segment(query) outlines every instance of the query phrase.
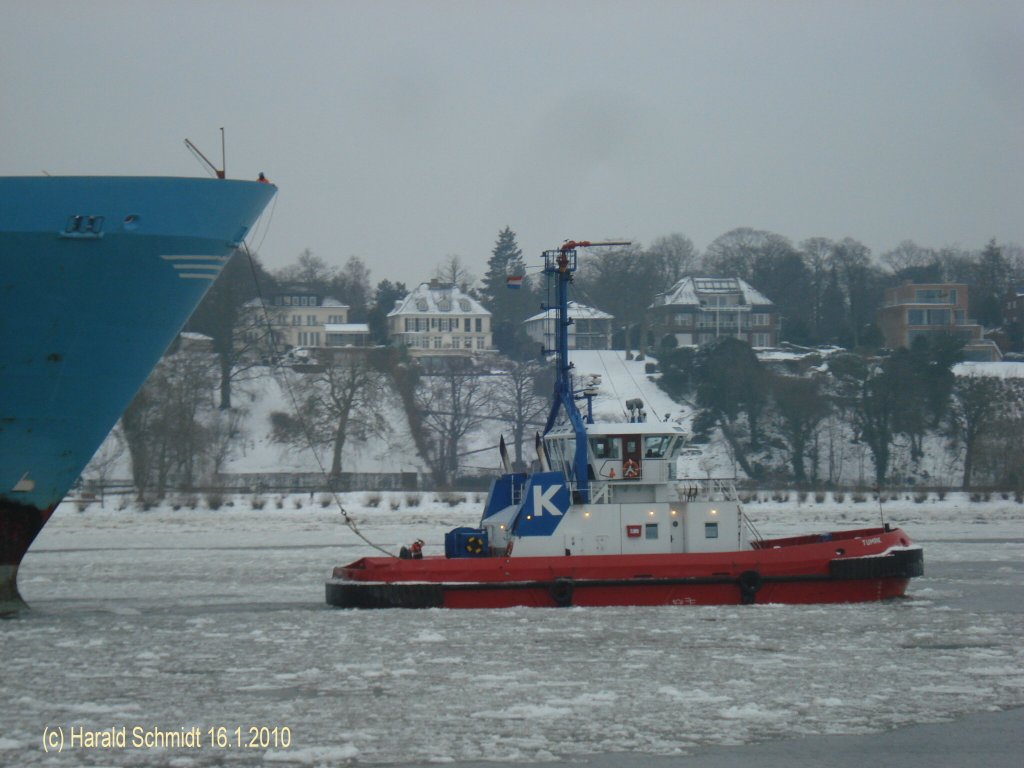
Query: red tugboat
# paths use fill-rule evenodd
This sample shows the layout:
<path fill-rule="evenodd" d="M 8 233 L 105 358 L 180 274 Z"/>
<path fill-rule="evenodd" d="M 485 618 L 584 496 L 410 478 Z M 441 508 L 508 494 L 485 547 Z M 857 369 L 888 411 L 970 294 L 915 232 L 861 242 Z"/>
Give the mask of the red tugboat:
<path fill-rule="evenodd" d="M 542 439 L 537 437 L 539 472 L 513 473 L 502 444 L 505 473 L 493 481 L 479 527 L 454 529 L 445 536 L 445 555 L 419 558 L 367 557 L 337 568 L 326 585 L 326 603 L 341 607 L 372 608 L 399 607 L 496 608 L 518 606 L 728 605 L 762 603 L 830 603 L 874 601 L 903 596 L 911 578 L 923 574 L 923 551 L 901 530 L 889 526 L 762 540 L 744 516 L 731 481 L 676 478 L 677 459 L 686 435 L 674 424 L 647 424 L 640 400 L 628 401 L 629 419 L 619 423 L 593 423 L 591 385 L 575 390 L 568 355 L 568 287 L 576 267 L 577 248 L 600 244 L 569 241 L 558 249 L 544 252 L 544 272 L 557 283 L 556 328 L 557 371 L 553 402 Z M 586 415 L 577 406 L 577 400 L 586 400 Z"/>

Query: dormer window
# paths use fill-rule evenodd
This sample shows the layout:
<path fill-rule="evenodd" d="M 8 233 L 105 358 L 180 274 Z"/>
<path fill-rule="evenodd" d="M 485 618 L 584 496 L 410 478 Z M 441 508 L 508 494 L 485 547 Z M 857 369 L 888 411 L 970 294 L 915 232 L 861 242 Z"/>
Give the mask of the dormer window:
<path fill-rule="evenodd" d="M 416 302 L 417 311 L 422 312 L 428 312 L 428 305 L 426 299 L 420 298 Z"/>
<path fill-rule="evenodd" d="M 451 311 L 451 301 L 447 298 L 440 298 L 437 303 L 438 309 L 443 312 L 447 312 Z"/>
<path fill-rule="evenodd" d="M 459 300 L 459 304 L 461 311 L 466 312 L 471 312 L 471 307 L 470 303 L 468 299 L 463 298 Z"/>

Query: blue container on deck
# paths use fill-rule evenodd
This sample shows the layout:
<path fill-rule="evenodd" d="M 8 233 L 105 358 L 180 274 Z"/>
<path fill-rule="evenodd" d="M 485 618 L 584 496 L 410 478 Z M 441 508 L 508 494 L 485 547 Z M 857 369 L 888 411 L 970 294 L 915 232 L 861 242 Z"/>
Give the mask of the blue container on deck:
<path fill-rule="evenodd" d="M 464 527 L 458 527 L 445 534 L 445 554 L 447 558 L 483 557 L 488 555 L 488 537 L 486 531 L 478 528 Z"/>

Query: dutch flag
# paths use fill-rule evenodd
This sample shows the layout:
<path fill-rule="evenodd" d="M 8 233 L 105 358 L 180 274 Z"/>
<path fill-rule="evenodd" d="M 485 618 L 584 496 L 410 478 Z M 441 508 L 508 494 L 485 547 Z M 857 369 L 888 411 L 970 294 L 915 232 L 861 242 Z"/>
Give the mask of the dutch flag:
<path fill-rule="evenodd" d="M 506 277 L 506 287 L 512 289 L 520 289 L 522 286 L 524 277 L 523 275 L 515 276 L 511 275 Z"/>

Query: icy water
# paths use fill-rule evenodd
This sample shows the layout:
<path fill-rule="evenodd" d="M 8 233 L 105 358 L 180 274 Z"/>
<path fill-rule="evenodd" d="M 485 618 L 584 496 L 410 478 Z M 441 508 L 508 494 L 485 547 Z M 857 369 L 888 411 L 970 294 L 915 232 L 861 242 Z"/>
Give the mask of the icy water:
<path fill-rule="evenodd" d="M 368 552 L 324 509 L 119 512 L 61 508 L 23 565 L 21 585 L 34 610 L 21 618 L 0 622 L 4 664 L 0 670 L 0 764 L 145 766 L 398 764 L 464 761 L 540 762 L 599 754 L 682 755 L 714 745 L 738 745 L 824 734 L 866 734 L 1024 705 L 1024 545 L 1021 507 L 1011 502 L 1007 508 L 944 511 L 934 517 L 909 508 L 905 527 L 926 549 L 926 576 L 911 583 L 911 599 L 871 605 L 470 611 L 343 611 L 323 606 L 323 582 L 331 566 Z M 435 505 L 413 509 L 363 510 L 364 530 L 388 547 L 421 536 L 438 548 L 445 528 L 472 521 L 476 508 Z M 72 734 L 124 728 L 126 747 L 71 745 Z M 197 728 L 199 746 L 135 747 L 132 742 L 191 732 Z M 808 527 L 791 512 L 757 522 L 764 533 L 785 533 Z M 815 512 L 824 524 L 850 525 L 842 513 Z"/>

